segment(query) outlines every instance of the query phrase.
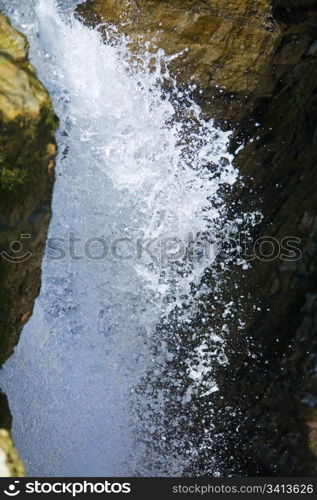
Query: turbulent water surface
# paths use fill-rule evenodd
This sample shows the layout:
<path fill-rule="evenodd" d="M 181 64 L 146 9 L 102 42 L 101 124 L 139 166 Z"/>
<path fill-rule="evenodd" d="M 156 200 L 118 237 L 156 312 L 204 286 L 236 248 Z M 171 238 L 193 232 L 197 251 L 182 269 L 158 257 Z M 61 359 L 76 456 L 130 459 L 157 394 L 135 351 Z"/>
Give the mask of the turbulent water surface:
<path fill-rule="evenodd" d="M 226 363 L 221 332 L 225 325 L 214 327 L 209 314 L 200 311 L 200 332 L 195 331 L 195 320 L 211 281 L 211 271 L 217 256 L 216 236 L 229 225 L 224 198 L 225 188 L 234 184 L 238 178 L 227 150 L 228 136 L 201 118 L 200 110 L 185 93 L 177 90 L 168 74 L 168 59 L 159 51 L 153 58 L 145 53 L 142 61 L 132 62 L 124 39 L 114 41 L 112 30 L 104 27 L 106 37 L 82 24 L 72 13 L 76 1 L 33 0 L 5 0 L 3 4 L 13 23 L 29 37 L 31 60 L 51 94 L 60 123 L 57 139 L 59 148 L 49 244 L 43 266 L 42 288 L 31 319 L 23 331 L 19 345 L 1 373 L 1 385 L 7 393 L 14 418 L 13 435 L 30 475 L 73 476 L 181 475 L 212 441 L 212 396 L 218 389 L 212 374 L 213 363 Z M 210 405 L 210 420 L 203 439 L 196 442 L 190 415 L 207 397 Z M 162 90 L 162 81 L 169 82 L 169 92 Z M 221 278 L 213 294 L 221 293 Z M 213 474 L 218 472 L 216 456 Z M 209 240 L 208 255 L 203 254 Z"/>

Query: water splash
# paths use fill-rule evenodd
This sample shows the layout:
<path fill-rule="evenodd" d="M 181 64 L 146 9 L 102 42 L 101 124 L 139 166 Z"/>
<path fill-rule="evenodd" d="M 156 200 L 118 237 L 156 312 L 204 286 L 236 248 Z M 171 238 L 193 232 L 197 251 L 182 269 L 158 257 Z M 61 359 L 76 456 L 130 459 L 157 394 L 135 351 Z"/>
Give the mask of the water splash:
<path fill-rule="evenodd" d="M 212 375 L 213 362 L 226 363 L 222 339 L 207 325 L 199 335 L 192 324 L 205 295 L 210 293 L 210 286 L 203 282 L 204 275 L 216 262 L 219 236 L 230 226 L 223 188 L 235 184 L 237 177 L 227 146 L 229 135 L 202 118 L 199 107 L 185 94 L 178 91 L 166 70 L 167 60 L 161 50 L 154 56 L 145 53 L 142 65 L 132 63 L 125 39 L 104 43 L 100 33 L 83 25 L 72 13 L 73 2 L 63 3 L 52 0 L 14 1 L 2 3 L 16 25 L 27 34 L 31 47 L 31 60 L 51 94 L 60 122 L 58 137 L 59 151 L 50 238 L 72 238 L 72 249 L 60 260 L 46 259 L 43 264 L 43 284 L 32 318 L 24 329 L 19 345 L 1 373 L 1 383 L 9 398 L 14 420 L 13 435 L 30 475 L 42 476 L 181 475 L 199 451 L 192 430 L 188 408 L 194 396 L 207 397 L 218 389 Z M 86 258 L 82 244 L 92 238 L 131 244 L 138 251 L 126 259 L 112 251 L 105 259 Z M 188 258 L 190 248 L 197 240 L 211 248 L 208 258 Z M 172 413 L 177 434 L 169 440 L 167 427 Z M 170 82 L 171 91 L 162 91 L 162 79 Z M 154 242 L 150 253 L 143 250 L 150 239 Z M 184 339 L 189 337 L 196 347 L 193 352 Z M 207 446 L 212 438 L 209 434 L 203 445 Z M 214 290 L 221 288 L 219 281 Z M 180 258 L 180 248 L 185 250 Z"/>

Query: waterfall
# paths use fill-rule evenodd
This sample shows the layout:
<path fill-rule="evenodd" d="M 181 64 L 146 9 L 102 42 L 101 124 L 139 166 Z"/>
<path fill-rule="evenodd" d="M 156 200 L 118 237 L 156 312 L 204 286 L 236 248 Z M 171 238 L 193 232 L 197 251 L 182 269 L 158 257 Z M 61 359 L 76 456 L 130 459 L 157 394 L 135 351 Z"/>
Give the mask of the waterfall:
<path fill-rule="evenodd" d="M 1 386 L 8 395 L 14 420 L 13 436 L 30 476 L 90 476 L 181 475 L 200 452 L 193 436 L 189 436 L 185 421 L 193 400 L 203 401 L 218 390 L 212 374 L 213 363 L 226 363 L 225 341 L 221 333 L 223 325 L 213 325 L 208 312 L 201 318 L 206 327 L 197 334 L 193 323 L 206 294 L 221 294 L 221 275 L 212 291 L 204 276 L 212 274 L 219 254 L 219 234 L 225 234 L 232 223 L 227 212 L 226 193 L 239 178 L 227 149 L 230 133 L 219 130 L 212 121 L 203 119 L 199 106 L 190 98 L 191 89 L 179 91 L 168 70 L 169 58 L 161 51 L 134 60 L 128 50 L 128 41 L 109 28 L 106 43 L 100 31 L 85 26 L 72 12 L 76 1 L 34 0 L 3 0 L 3 7 L 15 25 L 29 37 L 31 61 L 50 93 L 60 122 L 52 221 L 50 225 L 48 245 L 42 268 L 42 287 L 31 318 L 23 330 L 19 344 L 1 372 Z M 173 426 L 178 429 L 173 438 L 168 436 L 169 404 L 174 408 Z M 193 341 L 194 349 L 182 341 L 182 334 Z M 202 447 L 214 439 L 209 431 Z"/>

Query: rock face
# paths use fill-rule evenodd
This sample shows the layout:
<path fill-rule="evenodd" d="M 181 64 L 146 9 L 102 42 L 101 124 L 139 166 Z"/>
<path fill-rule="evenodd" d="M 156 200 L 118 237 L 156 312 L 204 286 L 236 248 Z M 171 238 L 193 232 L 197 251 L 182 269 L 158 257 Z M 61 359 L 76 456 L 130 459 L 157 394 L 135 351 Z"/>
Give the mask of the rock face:
<path fill-rule="evenodd" d="M 50 208 L 54 177 L 54 162 L 56 148 L 54 136 L 57 124 L 48 93 L 37 79 L 34 69 L 28 62 L 28 44 L 26 38 L 14 29 L 6 17 L 0 14 L 0 290 L 0 365 L 9 357 L 18 341 L 21 330 L 31 313 L 34 301 L 39 292 L 41 260 L 44 252 L 48 225 L 51 213 Z M 23 475 L 23 467 L 20 463 L 7 433 L 3 429 L 0 433 L 0 448 L 1 470 L 7 465 L 9 472 L 17 476 Z M 0 394 L 0 427 L 10 428 L 11 418 L 5 396 Z"/>
<path fill-rule="evenodd" d="M 54 177 L 54 159 L 56 151 L 54 135 L 57 124 L 48 93 L 37 79 L 34 70 L 27 60 L 28 46 L 25 37 L 13 29 L 8 20 L 0 14 L 0 62 L 1 66 L 0 81 L 0 248 L 1 252 L 0 269 L 0 284 L 5 293 L 1 295 L 0 306 L 0 364 L 4 362 L 11 353 L 17 341 L 21 328 L 31 313 L 34 300 L 38 293 L 40 282 L 40 265 L 45 243 L 47 228 L 50 217 L 50 206 Z"/>
<path fill-rule="evenodd" d="M 237 345 L 245 340 L 241 338 L 231 342 L 234 350 L 232 361 L 243 397 L 233 396 L 234 384 L 227 385 L 228 401 L 241 407 L 244 438 L 235 457 L 249 473 L 269 475 L 315 475 L 317 471 L 316 462 L 317 393 L 316 378 L 317 355 L 316 336 L 316 278 L 317 274 L 316 241 L 317 202 L 316 193 L 316 177 L 317 63 L 313 49 L 317 35 L 317 3 L 309 1 L 274 2 L 273 14 L 281 29 L 282 38 L 273 58 L 272 76 L 274 85 L 271 96 L 255 99 L 252 113 L 247 108 L 247 113 L 237 125 L 238 144 L 242 139 L 247 145 L 236 160 L 247 181 L 246 189 L 238 193 L 242 206 L 248 206 L 249 192 L 260 202 L 264 218 L 254 237 L 270 236 L 279 241 L 288 236 L 300 238 L 301 257 L 293 262 L 286 262 L 279 258 L 273 260 L 255 261 L 251 275 L 245 275 L 245 291 L 258 298 L 263 310 L 258 313 L 247 313 L 247 338 L 251 339 L 249 349 L 255 354 L 260 353 L 256 362 L 248 356 L 247 351 L 238 353 Z M 238 445 L 233 433 L 232 447 Z"/>
<path fill-rule="evenodd" d="M 317 439 L 316 324 L 317 230 L 316 165 L 317 145 L 317 0 L 234 0 L 176 1 L 148 0 L 129 1 L 109 0 L 89 0 L 77 10 L 85 22 L 96 24 L 103 22 L 113 24 L 123 33 L 130 37 L 132 50 L 136 52 L 147 40 L 152 48 L 162 48 L 169 54 L 185 51 L 171 66 L 181 86 L 194 82 L 198 85 L 197 97 L 207 116 L 216 117 L 222 126 L 235 129 L 232 150 L 243 143 L 245 147 L 237 157 L 236 162 L 245 179 L 245 185 L 234 195 L 242 210 L 261 209 L 264 217 L 254 233 L 253 237 L 269 236 L 280 240 L 288 235 L 301 238 L 301 258 L 289 264 L 278 259 L 254 262 L 252 272 L 237 271 L 234 281 L 242 283 L 241 295 L 252 297 L 249 305 L 243 304 L 247 329 L 228 338 L 230 361 L 227 374 L 222 367 L 219 376 L 220 392 L 212 396 L 211 402 L 218 416 L 214 433 L 225 438 L 225 445 L 216 450 L 223 469 L 230 474 L 298 476 L 316 475 Z M 207 474 L 210 450 L 203 454 L 190 474 Z M 237 409 L 235 418 L 230 416 L 229 407 Z M 261 312 L 252 308 L 256 302 L 262 305 Z M 209 415 L 199 413 L 196 422 Z"/>
<path fill-rule="evenodd" d="M 8 431 L 2 429 L 0 432 L 0 477 L 25 477 L 25 470 L 23 465 L 15 449 Z"/>
<path fill-rule="evenodd" d="M 159 47 L 169 55 L 184 52 L 184 55 L 175 60 L 172 67 L 180 83 L 195 83 L 205 90 L 218 86 L 227 92 L 236 93 L 268 92 L 268 87 L 270 62 L 280 36 L 278 26 L 272 21 L 270 1 L 266 0 L 234 0 L 230 2 L 223 0 L 190 1 L 182 0 L 167 1 L 153 0 L 124 1 L 112 0 L 90 0 L 83 8 L 87 10 L 92 8 L 102 21 L 116 25 L 131 38 L 133 46 L 150 42 L 152 48 Z"/>
<path fill-rule="evenodd" d="M 1 74 L 0 81 L 1 86 L 0 107 L 3 121 L 10 122 L 21 116 L 36 119 L 39 115 L 42 108 L 44 109 L 49 106 L 49 99 L 47 94 L 36 78 L 34 72 L 27 61 L 28 45 L 26 38 L 21 34 L 16 32 L 10 24 L 6 17 L 1 16 L 0 21 Z"/>

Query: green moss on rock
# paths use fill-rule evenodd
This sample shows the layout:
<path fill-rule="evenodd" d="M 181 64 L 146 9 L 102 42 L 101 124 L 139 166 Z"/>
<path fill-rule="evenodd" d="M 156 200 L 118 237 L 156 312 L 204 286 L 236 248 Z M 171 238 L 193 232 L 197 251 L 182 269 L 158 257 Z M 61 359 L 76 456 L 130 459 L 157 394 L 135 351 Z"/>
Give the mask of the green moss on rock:
<path fill-rule="evenodd" d="M 30 250 L 33 259 L 22 264 L 13 264 L 0 257 L 0 287 L 5 291 L 0 300 L 0 364 L 4 362 L 12 352 L 23 325 L 22 318 L 32 310 L 33 303 L 39 289 L 41 259 L 44 251 L 47 229 L 50 217 L 50 208 L 54 176 L 54 159 L 56 154 L 55 135 L 57 122 L 48 92 L 38 80 L 35 71 L 28 61 L 28 44 L 25 37 L 13 28 L 6 17 L 0 14 L 0 252 L 5 251 L 9 252 L 11 242 L 20 240 L 22 233 L 30 234 Z"/>
<path fill-rule="evenodd" d="M 25 62 L 27 57 L 29 48 L 28 43 L 26 38 L 23 34 L 16 31 L 12 26 L 8 18 L 1 14 L 0 15 L 0 53 L 16 61 Z"/>
<path fill-rule="evenodd" d="M 0 14 L 0 190 L 7 190 L 11 191 L 32 180 L 32 173 L 39 167 L 38 163 L 42 161 L 44 151 L 41 142 L 46 145 L 50 142 L 54 142 L 54 133 L 57 123 L 49 96 L 46 90 L 38 80 L 34 70 L 28 61 L 28 44 L 24 36 L 13 29 L 6 17 Z"/>
<path fill-rule="evenodd" d="M 37 78 L 35 70 L 28 61 L 28 44 L 26 38 L 12 27 L 8 19 L 0 13 L 0 290 L 0 366 L 8 359 L 17 343 L 23 326 L 31 314 L 34 302 L 40 287 L 41 265 L 51 213 L 51 202 L 54 179 L 54 162 L 56 154 L 55 132 L 58 124 L 48 92 Z M 0 476 L 25 476 L 25 471 L 8 432 L 11 425 L 11 417 L 6 398 L 0 391 L 0 446 Z M 3 252 L 13 255 L 10 246 L 12 242 L 21 240 L 23 234 L 29 234 L 28 247 L 23 246 L 23 253 L 27 251 L 32 255 L 29 259 L 20 263 L 16 263 L 3 257 Z"/>
<path fill-rule="evenodd" d="M 15 448 L 9 433 L 8 430 L 0 429 L 0 477 L 25 477 L 25 469 L 23 464 Z"/>

